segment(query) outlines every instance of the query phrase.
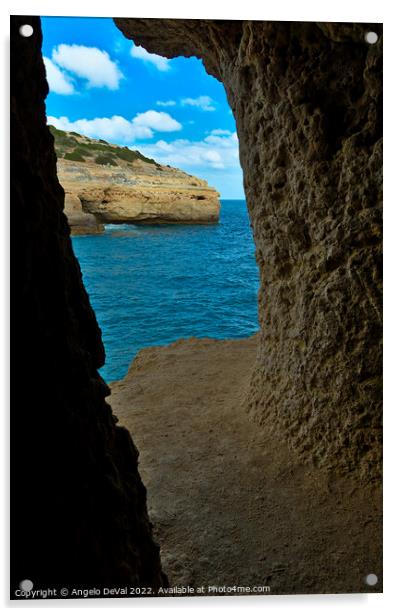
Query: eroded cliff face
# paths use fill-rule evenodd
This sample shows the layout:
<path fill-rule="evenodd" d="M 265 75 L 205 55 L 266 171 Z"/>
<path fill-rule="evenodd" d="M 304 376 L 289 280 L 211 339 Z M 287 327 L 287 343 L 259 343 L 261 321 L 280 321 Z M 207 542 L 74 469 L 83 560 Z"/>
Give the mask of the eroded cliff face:
<path fill-rule="evenodd" d="M 249 410 L 256 421 L 278 438 L 287 438 L 299 454 L 323 466 L 345 472 L 354 470 L 368 479 L 379 476 L 381 460 L 382 364 L 382 281 L 381 270 L 382 244 L 382 155 L 381 122 L 382 56 L 382 25 L 132 19 L 114 19 L 121 32 L 149 51 L 169 57 L 193 55 L 203 59 L 206 70 L 223 82 L 236 120 L 247 202 L 253 228 L 261 280 L 259 307 L 261 334 L 257 360 L 248 397 Z M 363 37 L 369 29 L 380 34 L 376 45 L 369 45 Z"/>
<path fill-rule="evenodd" d="M 22 579 L 32 579 L 35 588 L 83 586 L 159 586 L 165 579 L 161 571 L 158 546 L 154 543 L 146 508 L 146 492 L 137 470 L 138 453 L 127 430 L 117 426 L 110 407 L 104 400 L 110 391 L 97 372 L 105 360 L 99 329 L 82 282 L 79 266 L 72 250 L 67 220 L 63 212 L 64 193 L 57 179 L 53 139 L 46 125 L 44 100 L 48 92 L 41 52 L 41 21 L 34 17 L 11 17 L 11 143 L 12 289 L 12 479 L 11 586 L 12 598 Z M 22 24 L 32 24 L 34 35 L 25 39 L 17 32 Z"/>
<path fill-rule="evenodd" d="M 49 127 L 55 138 L 55 147 L 57 155 L 57 173 L 60 182 L 65 191 L 65 210 L 72 234 L 93 233 L 102 232 L 104 223 L 123 224 L 209 224 L 218 222 L 220 210 L 219 195 L 215 189 L 209 186 L 206 181 L 167 165 L 162 165 L 142 155 L 139 151 L 111 144 L 103 140 L 96 140 L 77 133 L 67 132 Z"/>

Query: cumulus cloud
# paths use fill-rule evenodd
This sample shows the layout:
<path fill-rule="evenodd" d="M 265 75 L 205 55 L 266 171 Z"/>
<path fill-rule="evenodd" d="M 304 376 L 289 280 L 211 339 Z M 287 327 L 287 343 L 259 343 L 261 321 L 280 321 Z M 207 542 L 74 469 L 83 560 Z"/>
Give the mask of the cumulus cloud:
<path fill-rule="evenodd" d="M 69 75 L 68 75 L 53 63 L 53 62 L 50 58 L 44 57 L 43 60 L 45 65 L 46 71 L 46 75 L 49 86 L 50 91 L 58 94 L 67 95 L 74 94 L 75 92 L 74 85 Z"/>
<path fill-rule="evenodd" d="M 80 78 L 87 80 L 87 86 L 90 88 L 99 88 L 104 87 L 113 90 L 118 90 L 120 81 L 124 77 L 116 62 L 112 61 L 108 53 L 95 47 L 89 47 L 81 45 L 75 45 L 61 44 L 53 49 L 52 56 L 52 61 L 61 68 Z"/>
<path fill-rule="evenodd" d="M 180 130 L 182 126 L 168 114 L 163 112 L 158 112 L 150 110 L 150 111 L 136 115 L 131 121 L 121 116 L 115 115 L 111 117 L 107 117 L 90 119 L 79 119 L 71 122 L 69 118 L 64 116 L 60 117 L 48 116 L 47 120 L 48 124 L 54 125 L 58 129 L 77 132 L 93 138 L 102 139 L 112 142 L 128 144 L 141 139 L 150 139 L 154 136 L 154 132 L 168 132 Z"/>
<path fill-rule="evenodd" d="M 155 102 L 157 106 L 166 107 L 174 106 L 176 105 L 176 101 L 172 100 L 162 101 L 159 100 Z"/>
<path fill-rule="evenodd" d="M 196 98 L 185 98 L 180 101 L 183 106 L 189 106 L 196 107 L 204 111 L 215 111 L 216 109 L 213 99 L 208 96 L 204 95 Z"/>
<path fill-rule="evenodd" d="M 130 51 L 130 54 L 133 58 L 141 60 L 146 63 L 155 66 L 160 72 L 165 72 L 170 70 L 170 60 L 164 57 L 160 56 L 156 54 L 152 54 L 148 52 L 142 46 L 137 46 L 133 44 Z"/>
<path fill-rule="evenodd" d="M 61 130 L 77 132 L 93 138 L 99 138 L 111 141 L 129 143 L 137 139 L 145 139 L 153 137 L 153 132 L 150 128 L 143 126 L 135 126 L 132 122 L 121 116 L 115 115 L 111 117 L 107 117 L 90 119 L 79 119 L 71 122 L 66 116 L 58 117 L 48 116 L 47 121 L 50 124 Z"/>
<path fill-rule="evenodd" d="M 136 126 L 144 126 L 159 131 L 168 132 L 177 131 L 182 129 L 182 125 L 166 112 L 160 112 L 152 110 L 145 111 L 147 112 L 137 114 L 132 123 Z"/>
<path fill-rule="evenodd" d="M 227 136 L 217 137 L 218 141 L 215 142 L 209 141 L 207 137 L 201 141 L 192 141 L 185 139 L 179 139 L 169 142 L 164 140 L 160 140 L 153 144 L 147 144 L 140 146 L 140 150 L 146 155 L 158 161 L 163 164 L 168 164 L 179 167 L 194 173 L 196 169 L 239 169 L 238 145 L 238 141 L 236 133 L 232 133 Z"/>
<path fill-rule="evenodd" d="M 236 133 L 231 133 L 226 138 L 225 134 L 220 135 L 220 134 L 212 134 L 206 137 L 204 141 L 209 144 L 215 145 L 221 148 L 231 148 L 233 144 L 238 144 L 238 138 Z"/>

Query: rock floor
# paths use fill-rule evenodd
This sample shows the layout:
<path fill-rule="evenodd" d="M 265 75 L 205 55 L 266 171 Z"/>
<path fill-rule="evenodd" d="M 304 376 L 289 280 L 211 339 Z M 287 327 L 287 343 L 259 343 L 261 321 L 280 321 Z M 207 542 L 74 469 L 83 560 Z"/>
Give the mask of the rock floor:
<path fill-rule="evenodd" d="M 168 346 L 145 349 L 139 353 L 124 380 L 112 384 L 111 405 L 121 424 L 129 429 L 140 452 L 139 470 L 148 492 L 148 507 L 156 538 L 160 545 L 162 562 L 171 586 L 204 586 L 205 594 L 213 594 L 208 586 L 269 586 L 271 594 L 382 592 L 382 528 L 381 495 L 375 485 L 359 486 L 354 477 L 340 478 L 299 462 L 279 435 L 266 436 L 245 412 L 243 402 L 256 352 L 256 338 L 243 340 L 218 341 L 206 339 L 182 340 Z M 374 587 L 366 586 L 365 575 L 375 573 L 380 580 Z"/>

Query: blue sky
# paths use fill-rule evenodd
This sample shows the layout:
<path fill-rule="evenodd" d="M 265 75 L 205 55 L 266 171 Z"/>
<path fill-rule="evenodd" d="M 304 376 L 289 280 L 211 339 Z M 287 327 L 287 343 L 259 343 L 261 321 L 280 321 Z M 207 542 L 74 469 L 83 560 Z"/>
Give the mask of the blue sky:
<path fill-rule="evenodd" d="M 170 60 L 148 53 L 123 36 L 110 18 L 42 17 L 43 53 L 50 89 L 46 102 L 48 122 L 64 130 L 71 130 L 137 149 L 160 162 L 181 168 L 206 180 L 221 193 L 222 199 L 244 198 L 241 170 L 238 157 L 238 144 L 234 118 L 229 107 L 222 84 L 206 73 L 201 61 L 195 58 L 178 58 Z"/>

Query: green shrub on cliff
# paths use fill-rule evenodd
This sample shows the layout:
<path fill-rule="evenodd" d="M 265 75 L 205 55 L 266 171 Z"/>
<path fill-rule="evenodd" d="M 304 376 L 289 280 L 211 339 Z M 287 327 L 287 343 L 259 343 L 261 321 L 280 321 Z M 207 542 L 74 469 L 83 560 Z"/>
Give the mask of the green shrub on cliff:
<path fill-rule="evenodd" d="M 49 124 L 50 133 L 51 132 L 55 140 L 56 147 L 74 147 L 79 144 L 75 137 L 69 135 L 63 131 L 60 130 Z"/>
<path fill-rule="evenodd" d="M 145 156 L 140 152 L 137 150 L 136 149 L 135 153 L 137 156 L 137 158 L 145 162 L 155 165 L 157 164 L 155 160 L 151 158 L 149 158 Z"/>
<path fill-rule="evenodd" d="M 84 162 L 88 160 L 94 160 L 97 164 L 119 166 L 115 158 L 128 163 L 132 163 L 137 160 L 154 165 L 159 169 L 159 164 L 153 159 L 147 157 L 137 150 L 132 150 L 126 146 L 122 147 L 110 144 L 106 141 L 102 139 L 96 141 L 73 132 L 67 133 L 49 124 L 49 128 L 54 137 L 54 142 L 55 148 L 58 158 L 62 158 L 79 162 Z M 79 140 L 75 137 L 82 138 Z"/>
<path fill-rule="evenodd" d="M 111 146 L 107 144 L 92 142 L 94 143 L 89 143 L 80 143 L 79 146 L 85 150 L 86 154 L 89 154 L 93 156 L 100 153 L 108 153 L 114 155 L 116 148 Z"/>
<path fill-rule="evenodd" d="M 117 163 L 112 155 L 108 154 L 100 154 L 102 155 L 98 155 L 95 159 L 95 163 L 102 165 L 106 165 L 117 166 Z"/>
<path fill-rule="evenodd" d="M 115 149 L 117 157 L 128 162 L 132 162 L 136 160 L 141 160 L 148 163 L 152 164 L 156 164 L 154 160 L 145 156 L 137 150 L 131 150 L 126 147 L 119 147 Z"/>
<path fill-rule="evenodd" d="M 79 146 L 75 148 L 73 152 L 74 152 L 75 155 L 79 155 L 83 157 L 83 158 L 87 156 L 87 152 L 86 149 L 79 144 Z"/>
<path fill-rule="evenodd" d="M 125 147 L 126 148 L 118 148 L 116 149 L 116 153 L 117 157 L 121 159 L 130 162 L 132 162 L 137 159 L 137 155 L 131 150 L 129 148 Z"/>
<path fill-rule="evenodd" d="M 75 150 L 71 152 L 67 152 L 64 156 L 64 159 L 81 162 L 85 162 L 85 158 L 82 155 L 78 150 L 79 149 L 75 149 Z"/>

